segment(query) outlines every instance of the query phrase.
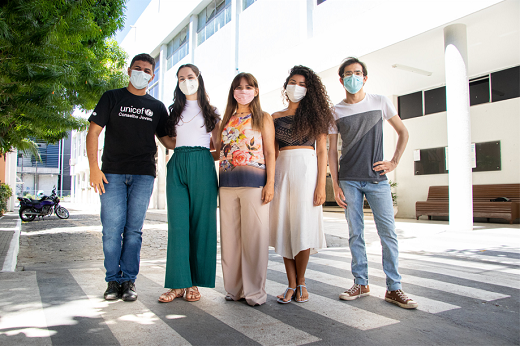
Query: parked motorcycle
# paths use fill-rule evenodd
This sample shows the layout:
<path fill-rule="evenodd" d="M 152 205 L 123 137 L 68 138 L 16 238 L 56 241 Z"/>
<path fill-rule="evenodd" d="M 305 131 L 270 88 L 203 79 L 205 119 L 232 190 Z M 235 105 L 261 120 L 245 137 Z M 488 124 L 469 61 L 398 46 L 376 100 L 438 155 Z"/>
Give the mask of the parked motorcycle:
<path fill-rule="evenodd" d="M 51 216 L 53 212 L 61 219 L 65 219 L 69 218 L 69 213 L 67 209 L 59 205 L 60 200 L 56 194 L 56 187 L 54 187 L 50 196 L 43 196 L 40 200 L 35 200 L 27 198 L 22 197 L 18 197 L 20 204 L 19 215 L 22 221 L 33 221 L 37 217 Z"/>

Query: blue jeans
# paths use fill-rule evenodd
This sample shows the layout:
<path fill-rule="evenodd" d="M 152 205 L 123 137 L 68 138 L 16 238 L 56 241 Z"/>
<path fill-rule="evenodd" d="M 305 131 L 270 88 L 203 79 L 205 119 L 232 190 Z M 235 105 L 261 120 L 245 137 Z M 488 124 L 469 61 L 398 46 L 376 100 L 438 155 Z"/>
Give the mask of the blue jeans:
<path fill-rule="evenodd" d="M 382 255 L 383 269 L 386 275 L 386 284 L 389 291 L 401 289 L 401 277 L 398 271 L 398 244 L 394 221 L 393 205 L 390 187 L 388 181 L 384 180 L 376 184 L 368 181 L 340 181 L 340 185 L 345 196 L 347 207 L 345 213 L 349 228 L 349 242 L 352 258 L 351 268 L 356 284 L 364 285 L 368 285 L 368 266 L 364 236 L 363 196 L 365 196 L 373 212 L 374 219 L 382 247 Z"/>
<path fill-rule="evenodd" d="M 142 227 L 153 189 L 154 177 L 149 175 L 105 174 L 109 184 L 104 184 L 105 192 L 100 196 L 101 204 L 102 237 L 104 257 L 104 264 L 106 271 L 106 282 L 115 281 L 119 283 L 127 281 L 134 282 L 139 271 L 140 253 L 142 241 Z"/>

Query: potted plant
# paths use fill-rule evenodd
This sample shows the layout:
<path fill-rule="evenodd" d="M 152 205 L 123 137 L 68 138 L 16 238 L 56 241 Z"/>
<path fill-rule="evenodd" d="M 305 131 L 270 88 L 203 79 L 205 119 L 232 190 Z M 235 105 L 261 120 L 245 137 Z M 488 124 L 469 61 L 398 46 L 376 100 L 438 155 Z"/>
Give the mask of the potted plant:
<path fill-rule="evenodd" d="M 391 182 L 393 181 L 389 180 L 389 184 L 391 189 L 392 203 L 393 201 L 394 216 L 396 215 L 398 211 L 397 200 L 397 195 L 395 191 L 395 187 L 396 188 L 398 184 L 395 182 Z"/>
<path fill-rule="evenodd" d="M 5 211 L 7 211 L 7 202 L 12 195 L 12 190 L 9 185 L 2 183 L 0 183 L 0 216 L 4 214 Z"/>
<path fill-rule="evenodd" d="M 389 184 L 391 189 L 392 203 L 393 201 L 394 216 L 396 215 L 398 211 L 397 200 L 397 195 L 395 191 L 395 186 L 396 188 L 398 184 L 389 180 Z M 365 196 L 363 206 L 364 209 L 370 209 L 370 206 Z"/>

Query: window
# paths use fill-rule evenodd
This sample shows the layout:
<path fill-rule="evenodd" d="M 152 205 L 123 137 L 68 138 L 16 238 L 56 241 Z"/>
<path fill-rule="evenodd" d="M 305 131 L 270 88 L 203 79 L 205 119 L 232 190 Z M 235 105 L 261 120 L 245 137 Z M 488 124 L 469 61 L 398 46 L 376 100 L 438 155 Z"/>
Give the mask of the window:
<path fill-rule="evenodd" d="M 189 42 L 188 44 L 189 34 L 189 27 L 188 25 L 182 29 L 180 33 L 179 33 L 168 43 L 167 48 L 167 71 L 171 68 L 178 62 L 188 54 Z"/>
<path fill-rule="evenodd" d="M 157 84 L 153 86 L 148 89 L 148 93 L 153 97 L 157 99 L 159 98 L 159 87 L 158 82 Z"/>
<path fill-rule="evenodd" d="M 198 21 L 197 44 L 200 45 L 231 20 L 231 0 L 213 0 L 206 8 L 199 13 L 198 17 Z"/>
<path fill-rule="evenodd" d="M 414 163 L 414 175 L 444 174 L 449 172 L 446 168 L 446 148 L 444 147 L 439 148 L 421 149 L 418 158 Z M 472 170 L 472 172 L 494 171 L 501 170 L 501 153 L 500 140 L 491 142 L 475 143 L 475 166 Z"/>
<path fill-rule="evenodd" d="M 425 115 L 430 114 L 446 111 L 446 87 L 444 86 L 439 88 L 428 90 L 424 92 Z"/>
<path fill-rule="evenodd" d="M 243 10 L 247 9 L 250 6 L 255 2 L 259 0 L 243 0 Z"/>
<path fill-rule="evenodd" d="M 469 80 L 469 88 L 470 106 L 520 97 L 520 66 L 510 68 Z M 422 91 L 398 97 L 398 112 L 403 120 L 416 117 L 423 115 L 422 110 L 422 102 L 424 102 L 424 115 L 446 111 L 446 86 L 424 91 L 424 101 L 422 98 Z"/>
<path fill-rule="evenodd" d="M 421 116 L 423 115 L 422 102 L 422 91 L 421 91 L 410 94 L 398 97 L 398 113 L 402 119 L 408 119 Z"/>
<path fill-rule="evenodd" d="M 326 1 L 327 0 L 317 0 L 317 5 L 319 5 Z"/>
<path fill-rule="evenodd" d="M 485 75 L 487 76 L 471 79 L 469 83 L 470 101 L 470 106 L 486 103 L 490 102 L 489 83 L 489 75 Z"/>
<path fill-rule="evenodd" d="M 492 102 L 495 102 L 513 98 L 520 97 L 520 66 L 515 67 L 493 73 L 491 74 L 492 96 Z"/>
<path fill-rule="evenodd" d="M 155 63 L 154 75 L 155 75 L 153 79 L 149 84 L 148 93 L 155 98 L 158 99 L 159 95 L 159 84 L 160 64 L 160 55 L 156 57 L 155 58 Z"/>
<path fill-rule="evenodd" d="M 160 67 L 160 56 L 158 56 L 154 58 L 155 62 L 154 75 L 155 75 L 151 82 L 148 84 L 151 86 L 158 82 L 159 81 Z"/>

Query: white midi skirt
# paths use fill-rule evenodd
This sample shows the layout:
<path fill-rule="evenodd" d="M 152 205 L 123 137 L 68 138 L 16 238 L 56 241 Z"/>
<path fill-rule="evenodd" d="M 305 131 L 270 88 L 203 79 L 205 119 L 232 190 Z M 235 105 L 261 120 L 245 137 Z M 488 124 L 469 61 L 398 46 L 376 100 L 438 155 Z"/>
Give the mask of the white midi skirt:
<path fill-rule="evenodd" d="M 317 160 L 315 151 L 310 149 L 281 150 L 276 162 L 274 197 L 270 204 L 270 246 L 274 247 L 276 252 L 286 258 L 293 259 L 301 250 L 311 249 L 311 254 L 316 253 L 318 249 L 326 247 L 324 232 L 322 206 L 314 206 L 314 194 L 317 181 Z"/>

